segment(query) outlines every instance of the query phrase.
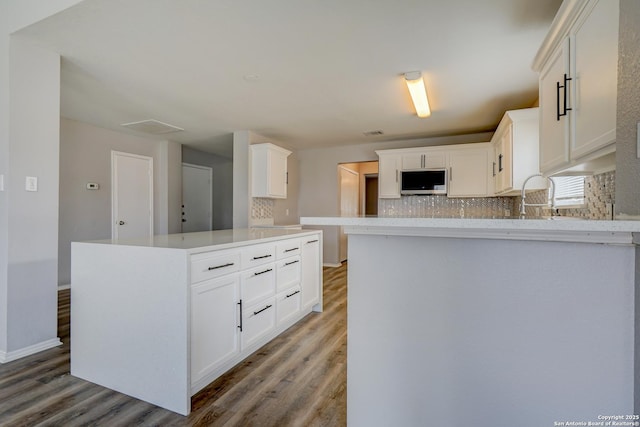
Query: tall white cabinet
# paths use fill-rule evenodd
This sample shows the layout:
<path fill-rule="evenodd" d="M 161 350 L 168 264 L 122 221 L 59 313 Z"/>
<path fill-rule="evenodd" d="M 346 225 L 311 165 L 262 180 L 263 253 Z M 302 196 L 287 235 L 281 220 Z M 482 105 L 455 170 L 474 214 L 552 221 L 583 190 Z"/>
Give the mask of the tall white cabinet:
<path fill-rule="evenodd" d="M 540 168 L 543 173 L 552 174 L 589 161 L 609 155 L 615 151 L 616 130 L 617 72 L 619 10 L 619 0 L 576 0 L 563 3 L 542 46 L 536 56 L 533 67 L 539 74 L 540 116 Z"/>

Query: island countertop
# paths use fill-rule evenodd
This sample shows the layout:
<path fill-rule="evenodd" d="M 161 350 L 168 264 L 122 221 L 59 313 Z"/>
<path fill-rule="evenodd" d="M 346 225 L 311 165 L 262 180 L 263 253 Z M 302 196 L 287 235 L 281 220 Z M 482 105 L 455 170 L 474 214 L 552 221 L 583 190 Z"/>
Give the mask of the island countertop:
<path fill-rule="evenodd" d="M 640 233 L 640 221 L 632 220 L 595 220 L 575 219 L 564 217 L 554 217 L 547 219 L 532 219 L 500 218 L 496 219 L 480 218 L 418 218 L 396 217 L 371 217 L 301 217 L 300 221 L 302 225 L 326 226 L 344 226 L 346 234 L 371 234 L 419 236 L 524 240 L 563 241 L 622 244 L 630 244 L 638 241 L 639 237 L 634 238 L 634 233 Z"/>
<path fill-rule="evenodd" d="M 156 235 L 146 238 L 96 240 L 82 243 L 92 243 L 112 245 L 135 246 L 186 250 L 189 254 L 213 250 L 233 248 L 258 243 L 273 241 L 288 237 L 294 238 L 314 234 L 315 230 L 256 228 L 244 228 L 242 229 L 232 229 L 162 235 Z"/>

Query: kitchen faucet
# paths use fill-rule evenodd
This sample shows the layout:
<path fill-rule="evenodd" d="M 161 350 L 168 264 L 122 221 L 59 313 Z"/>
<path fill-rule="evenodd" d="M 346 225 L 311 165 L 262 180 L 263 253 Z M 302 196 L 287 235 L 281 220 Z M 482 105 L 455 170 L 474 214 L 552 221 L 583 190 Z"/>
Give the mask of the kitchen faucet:
<path fill-rule="evenodd" d="M 552 210 L 555 209 L 555 184 L 553 180 L 549 177 L 545 177 L 543 174 L 538 173 L 527 177 L 523 183 L 521 193 L 520 218 L 525 218 L 526 214 L 525 206 L 546 207 L 550 207 Z M 551 189 L 550 202 L 540 204 L 526 203 L 525 200 L 526 197 L 525 190 L 526 185 L 529 180 L 535 177 L 542 177 L 548 180 L 550 184 Z"/>

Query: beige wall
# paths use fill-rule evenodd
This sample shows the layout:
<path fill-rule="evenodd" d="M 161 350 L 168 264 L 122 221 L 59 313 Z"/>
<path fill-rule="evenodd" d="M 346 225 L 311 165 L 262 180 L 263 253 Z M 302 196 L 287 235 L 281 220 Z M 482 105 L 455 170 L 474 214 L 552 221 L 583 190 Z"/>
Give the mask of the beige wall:
<path fill-rule="evenodd" d="M 80 122 L 62 118 L 60 122 L 60 169 L 58 263 L 58 284 L 63 285 L 70 283 L 70 242 L 111 238 L 111 150 L 120 151 L 152 157 L 154 164 L 154 234 L 164 234 L 180 231 L 181 175 L 181 157 L 179 144 L 166 141 L 158 141 L 125 134 L 101 128 Z M 86 184 L 90 182 L 97 183 L 101 186 L 98 190 L 86 190 Z"/>

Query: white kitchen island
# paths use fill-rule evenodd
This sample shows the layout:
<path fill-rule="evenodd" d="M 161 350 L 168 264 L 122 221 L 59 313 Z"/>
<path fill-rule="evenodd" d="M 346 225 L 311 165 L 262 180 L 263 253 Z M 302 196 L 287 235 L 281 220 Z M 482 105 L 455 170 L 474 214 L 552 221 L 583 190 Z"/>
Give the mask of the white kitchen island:
<path fill-rule="evenodd" d="M 263 345 L 312 311 L 322 311 L 322 232 L 311 230 L 236 229 L 204 232 L 154 236 L 148 239 L 72 242 L 71 319 L 71 374 L 87 380 L 185 415 L 191 411 L 191 396 Z"/>
<path fill-rule="evenodd" d="M 640 334 L 638 293 L 640 264 L 637 246 L 640 221 L 615 221 L 420 218 L 301 218 L 302 225 L 343 226 L 348 236 L 348 363 L 347 414 L 349 426 L 506 426 L 535 427 L 564 425 L 568 422 L 597 422 L 608 416 L 630 416 L 617 421 L 630 421 L 639 411 Z"/>

